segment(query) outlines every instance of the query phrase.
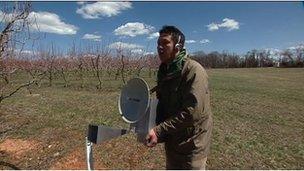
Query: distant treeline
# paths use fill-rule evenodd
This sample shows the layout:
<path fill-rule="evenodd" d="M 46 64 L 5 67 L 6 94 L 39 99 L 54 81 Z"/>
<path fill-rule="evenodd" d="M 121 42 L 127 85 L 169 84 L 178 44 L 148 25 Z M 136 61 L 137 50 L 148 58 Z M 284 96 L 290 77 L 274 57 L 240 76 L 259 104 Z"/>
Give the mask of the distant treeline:
<path fill-rule="evenodd" d="M 240 68 L 263 67 L 304 67 L 304 48 L 300 45 L 299 48 L 292 50 L 287 50 L 274 54 L 270 51 L 264 50 L 252 50 L 246 53 L 245 55 L 241 56 L 237 54 L 233 53 L 224 52 L 220 53 L 216 51 L 207 54 L 202 51 L 196 52 L 190 57 L 197 61 L 206 68 Z"/>

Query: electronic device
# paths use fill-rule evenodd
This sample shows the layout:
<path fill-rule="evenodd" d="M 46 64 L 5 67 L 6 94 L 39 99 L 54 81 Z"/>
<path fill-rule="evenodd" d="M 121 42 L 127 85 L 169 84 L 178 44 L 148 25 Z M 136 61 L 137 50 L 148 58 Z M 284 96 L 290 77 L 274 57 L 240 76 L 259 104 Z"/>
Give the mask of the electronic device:
<path fill-rule="evenodd" d="M 119 112 L 121 116 L 124 121 L 130 124 L 129 129 L 125 129 L 113 128 L 107 126 L 101 125 L 89 125 L 86 140 L 86 154 L 88 170 L 93 170 L 93 144 L 99 144 L 103 142 L 131 132 L 135 133 L 137 136 L 137 140 L 142 143 L 146 143 L 145 137 L 151 129 L 155 126 L 156 114 L 156 107 L 158 102 L 159 101 L 155 98 L 150 97 L 150 92 L 149 87 L 145 80 L 141 78 L 134 78 L 130 80 L 124 85 L 121 91 L 118 102 L 118 106 Z"/>

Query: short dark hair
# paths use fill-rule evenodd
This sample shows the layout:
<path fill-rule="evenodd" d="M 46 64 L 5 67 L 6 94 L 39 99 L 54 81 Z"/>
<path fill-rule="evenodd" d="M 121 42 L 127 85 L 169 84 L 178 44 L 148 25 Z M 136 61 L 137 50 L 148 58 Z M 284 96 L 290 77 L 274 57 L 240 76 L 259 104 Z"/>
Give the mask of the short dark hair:
<path fill-rule="evenodd" d="M 163 33 L 172 35 L 173 42 L 174 41 L 177 45 L 178 41 L 179 39 L 179 44 L 181 45 L 181 49 L 183 49 L 185 41 L 185 37 L 183 33 L 177 28 L 174 26 L 172 26 L 164 25 L 160 31 L 159 32 L 160 35 L 163 34 Z"/>

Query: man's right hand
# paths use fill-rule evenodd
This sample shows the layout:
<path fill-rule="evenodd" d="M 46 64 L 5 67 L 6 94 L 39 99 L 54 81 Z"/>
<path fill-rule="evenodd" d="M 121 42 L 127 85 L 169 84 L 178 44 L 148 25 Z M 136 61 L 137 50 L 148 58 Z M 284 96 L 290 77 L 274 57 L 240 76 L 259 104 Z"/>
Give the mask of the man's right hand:
<path fill-rule="evenodd" d="M 146 146 L 151 147 L 152 147 L 156 146 L 157 142 L 158 139 L 154 130 L 155 129 L 151 129 L 147 135 L 146 138 Z"/>

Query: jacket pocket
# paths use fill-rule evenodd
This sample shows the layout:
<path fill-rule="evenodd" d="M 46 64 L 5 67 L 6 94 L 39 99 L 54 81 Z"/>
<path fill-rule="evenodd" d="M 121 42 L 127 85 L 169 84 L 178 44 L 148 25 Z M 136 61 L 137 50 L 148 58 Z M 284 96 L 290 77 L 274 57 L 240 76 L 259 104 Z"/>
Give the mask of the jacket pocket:
<path fill-rule="evenodd" d="M 195 133 L 193 134 L 195 134 L 193 138 L 193 141 L 196 148 L 204 148 L 205 145 L 207 140 L 206 134 L 208 130 L 206 129 L 204 129 L 200 127 L 199 128 L 195 128 Z"/>
<path fill-rule="evenodd" d="M 174 143 L 174 147 L 175 151 L 176 151 L 181 154 L 188 155 L 188 154 L 192 154 L 194 149 L 196 148 L 192 137 L 193 137 L 194 133 L 194 127 L 189 127 L 180 132 L 179 134 L 172 138 L 172 143 Z"/>

